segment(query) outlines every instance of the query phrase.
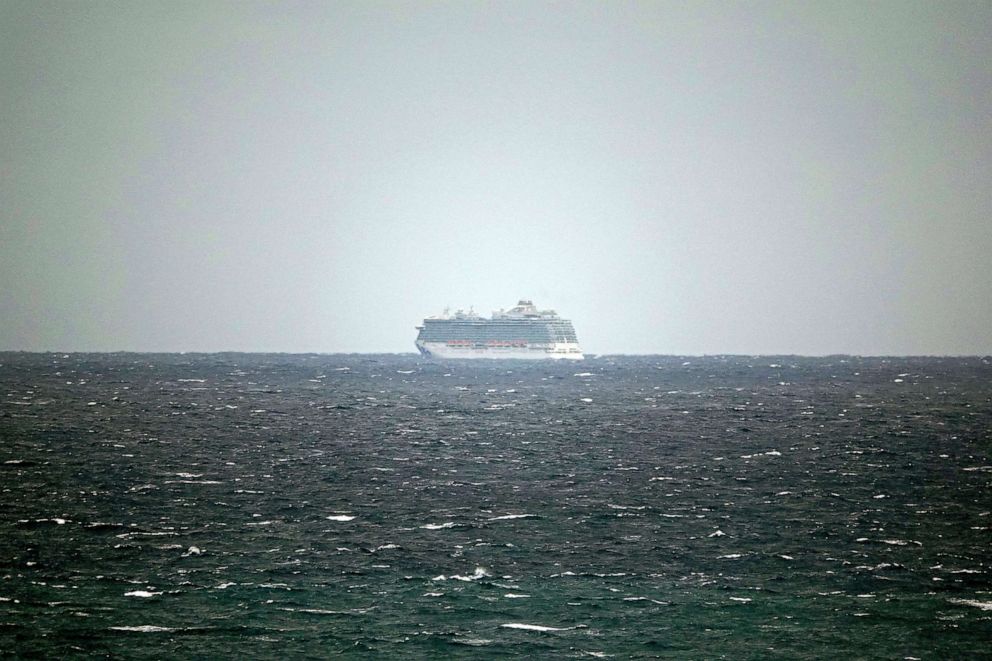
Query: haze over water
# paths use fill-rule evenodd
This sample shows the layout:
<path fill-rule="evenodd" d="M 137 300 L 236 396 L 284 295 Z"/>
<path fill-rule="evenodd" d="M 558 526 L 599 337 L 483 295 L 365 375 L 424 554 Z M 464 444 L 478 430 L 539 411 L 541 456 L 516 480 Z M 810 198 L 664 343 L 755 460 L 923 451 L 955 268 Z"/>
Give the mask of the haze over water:
<path fill-rule="evenodd" d="M 992 353 L 992 202 L 989 174 L 992 169 L 992 5 L 987 2 L 534 2 L 62 2 L 0 2 L 0 235 L 0 350 L 411 352 L 414 324 L 449 305 L 488 312 L 527 297 L 574 320 L 585 350 L 593 353 L 967 355 Z"/>

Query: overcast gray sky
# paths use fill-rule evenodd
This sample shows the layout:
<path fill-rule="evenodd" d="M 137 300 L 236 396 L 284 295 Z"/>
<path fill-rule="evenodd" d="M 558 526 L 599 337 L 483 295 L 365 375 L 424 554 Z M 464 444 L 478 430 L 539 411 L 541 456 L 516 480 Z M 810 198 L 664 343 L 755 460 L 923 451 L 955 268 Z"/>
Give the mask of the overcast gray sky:
<path fill-rule="evenodd" d="M 528 297 L 573 319 L 584 349 L 593 353 L 985 354 L 992 344 L 992 2 L 296 2 L 0 2 L 0 349 L 81 350 L 412 351 L 417 322 L 451 304 L 487 312 Z"/>

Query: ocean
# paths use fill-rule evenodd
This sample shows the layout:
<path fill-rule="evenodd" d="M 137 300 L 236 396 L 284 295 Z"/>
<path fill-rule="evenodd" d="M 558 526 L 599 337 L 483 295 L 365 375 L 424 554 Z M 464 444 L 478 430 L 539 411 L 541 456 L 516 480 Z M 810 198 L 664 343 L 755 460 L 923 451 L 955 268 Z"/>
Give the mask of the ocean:
<path fill-rule="evenodd" d="M 3 353 L 0 364 L 0 654 L 17 658 L 424 658 L 911 659 L 992 658 L 992 364 L 989 358 L 747 357 L 598 357 L 577 363 L 431 362 L 409 355 L 151 354 Z"/>

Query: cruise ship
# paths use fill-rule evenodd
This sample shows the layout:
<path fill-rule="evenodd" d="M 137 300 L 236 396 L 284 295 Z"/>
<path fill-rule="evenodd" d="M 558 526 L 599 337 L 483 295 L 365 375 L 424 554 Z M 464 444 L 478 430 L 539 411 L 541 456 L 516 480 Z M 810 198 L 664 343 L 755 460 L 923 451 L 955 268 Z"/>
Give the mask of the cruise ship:
<path fill-rule="evenodd" d="M 447 309 L 442 315 L 425 318 L 418 330 L 416 345 L 422 356 L 450 359 L 557 359 L 580 360 L 584 358 L 571 321 L 559 317 L 554 310 L 540 310 L 529 300 L 521 300 L 512 309 L 495 311 L 488 320 L 471 310 L 467 312 L 459 310 L 452 314 Z"/>

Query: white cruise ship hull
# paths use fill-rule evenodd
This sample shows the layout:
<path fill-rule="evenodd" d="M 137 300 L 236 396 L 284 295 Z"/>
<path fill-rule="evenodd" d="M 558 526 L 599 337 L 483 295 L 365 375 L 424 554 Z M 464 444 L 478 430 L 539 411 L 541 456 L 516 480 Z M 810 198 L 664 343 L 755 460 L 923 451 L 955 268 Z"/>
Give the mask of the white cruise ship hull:
<path fill-rule="evenodd" d="M 577 343 L 531 344 L 524 346 L 478 346 L 462 343 L 431 342 L 417 341 L 416 346 L 422 355 L 435 358 L 448 359 L 495 359 L 556 360 L 583 360 L 584 356 Z"/>

